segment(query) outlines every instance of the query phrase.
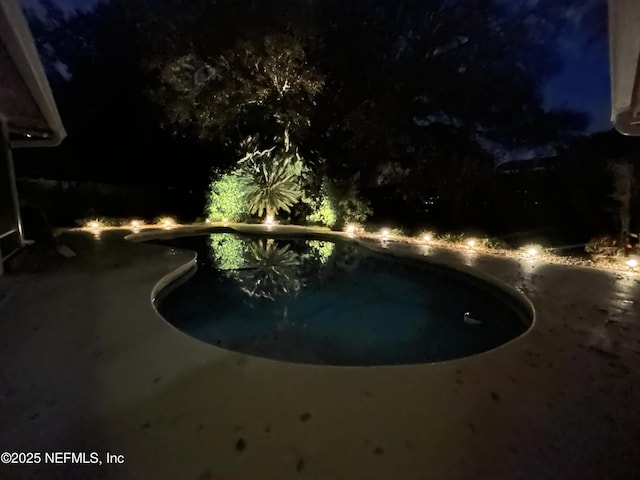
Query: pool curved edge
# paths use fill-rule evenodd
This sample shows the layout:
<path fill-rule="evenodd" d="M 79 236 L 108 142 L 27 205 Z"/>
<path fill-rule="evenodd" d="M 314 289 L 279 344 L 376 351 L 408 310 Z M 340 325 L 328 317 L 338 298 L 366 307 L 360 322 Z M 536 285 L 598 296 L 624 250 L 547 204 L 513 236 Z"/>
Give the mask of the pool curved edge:
<path fill-rule="evenodd" d="M 457 262 L 431 258 L 424 255 L 420 255 L 414 252 L 404 252 L 398 248 L 393 248 L 393 244 L 389 247 L 380 247 L 376 244 L 370 241 L 357 239 L 356 242 L 361 246 L 375 252 L 400 258 L 417 260 L 423 263 L 454 270 L 482 281 L 501 291 L 523 306 L 530 320 L 527 331 L 535 325 L 536 315 L 535 308 L 529 298 L 519 289 L 510 285 L 494 276 L 475 268 Z"/>
<path fill-rule="evenodd" d="M 154 286 L 150 295 L 150 299 L 155 311 L 160 315 L 155 307 L 157 296 L 167 287 L 182 277 L 187 275 L 191 271 L 197 270 L 197 256 L 196 252 L 191 252 L 193 255 L 191 259 L 163 276 Z"/>
<path fill-rule="evenodd" d="M 376 243 L 367 240 L 355 239 L 356 243 L 363 247 L 375 252 L 400 258 L 407 259 L 416 260 L 420 262 L 456 271 L 469 276 L 487 284 L 505 294 L 518 304 L 523 307 L 527 316 L 530 320 L 526 325 L 526 329 L 519 335 L 493 348 L 467 356 L 454 359 L 446 360 L 434 363 L 443 363 L 477 357 L 491 353 L 506 347 L 522 339 L 530 333 L 535 326 L 537 313 L 533 304 L 529 298 L 519 289 L 510 285 L 494 276 L 476 268 L 470 267 L 459 262 L 443 260 L 438 260 L 418 254 L 414 252 L 404 252 L 399 248 L 393 248 L 393 244 L 386 247 L 381 247 Z"/>
<path fill-rule="evenodd" d="M 500 350 L 522 339 L 531 332 L 536 322 L 536 311 L 532 302 L 523 292 L 492 275 L 456 261 L 438 260 L 401 248 L 401 244 L 390 243 L 383 247 L 371 240 L 350 237 L 342 232 L 324 231 L 298 226 L 285 226 L 268 229 L 261 225 L 237 224 L 233 226 L 180 227 L 169 230 L 157 230 L 126 235 L 125 240 L 137 243 L 155 240 L 164 240 L 177 237 L 194 236 L 215 233 L 250 234 L 263 236 L 311 238 L 330 241 L 343 241 L 357 244 L 373 252 L 394 257 L 413 260 L 423 263 L 453 270 L 469 276 L 487 284 L 505 294 L 522 307 L 529 320 L 523 333 L 491 349 L 463 357 L 435 362 L 427 362 L 423 364 L 440 364 L 473 358 Z M 156 283 L 151 292 L 150 298 L 152 306 L 156 314 L 175 330 L 192 339 L 217 349 L 221 348 L 195 338 L 181 331 L 174 326 L 157 310 L 156 299 L 168 287 L 167 294 L 181 279 L 197 269 L 197 253 L 189 250 L 193 254 L 193 258 L 181 266 L 166 274 Z M 381 365 L 360 367 L 328 366 L 334 368 L 397 368 L 414 366 L 419 364 L 408 364 L 404 365 Z M 275 362 L 284 362 L 279 360 L 256 357 Z M 239 352 L 234 352 L 243 355 L 250 355 Z"/>

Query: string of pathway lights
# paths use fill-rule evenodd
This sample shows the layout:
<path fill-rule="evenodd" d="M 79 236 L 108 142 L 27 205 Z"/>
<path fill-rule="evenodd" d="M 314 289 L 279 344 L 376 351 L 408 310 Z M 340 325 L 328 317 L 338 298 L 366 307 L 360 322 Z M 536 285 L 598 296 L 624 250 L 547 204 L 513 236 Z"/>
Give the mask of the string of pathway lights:
<path fill-rule="evenodd" d="M 586 266 L 603 270 L 628 271 L 638 271 L 639 263 L 638 258 L 612 257 L 606 260 L 598 258 L 587 260 L 553 254 L 553 249 L 548 249 L 538 245 L 527 245 L 515 250 L 493 248 L 486 245 L 486 240 L 478 238 L 464 238 L 453 241 L 445 241 L 432 232 L 426 232 L 416 237 L 408 237 L 394 232 L 388 228 L 383 228 L 376 232 L 367 232 L 362 225 L 352 223 L 345 226 L 344 231 L 349 238 L 362 238 L 380 242 L 385 248 L 391 242 L 416 244 L 425 246 L 495 255 L 526 260 L 538 259 L 550 263 L 579 266 Z M 160 217 L 154 223 L 148 223 L 141 219 L 133 219 L 126 221 L 116 222 L 94 219 L 87 221 L 82 229 L 91 232 L 97 240 L 102 232 L 113 229 L 130 228 L 134 233 L 138 233 L 145 229 L 158 229 L 171 230 L 182 225 L 172 217 Z M 267 215 L 263 224 L 269 232 L 278 224 L 273 215 Z M 206 220 L 204 224 L 228 226 L 230 222 L 226 218 L 218 222 Z"/>

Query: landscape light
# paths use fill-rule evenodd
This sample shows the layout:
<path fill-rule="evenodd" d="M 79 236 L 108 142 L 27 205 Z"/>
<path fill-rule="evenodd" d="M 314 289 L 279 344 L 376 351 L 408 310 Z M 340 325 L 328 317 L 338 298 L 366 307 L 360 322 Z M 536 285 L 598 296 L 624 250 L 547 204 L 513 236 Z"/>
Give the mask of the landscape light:
<path fill-rule="evenodd" d="M 274 216 L 272 215 L 267 215 L 264 224 L 270 229 L 274 224 Z"/>
<path fill-rule="evenodd" d="M 356 232 L 357 229 L 355 225 L 353 224 L 348 224 L 346 227 L 346 231 L 350 236 L 354 236 Z"/>
<path fill-rule="evenodd" d="M 476 246 L 476 240 L 472 239 L 471 239 L 467 241 L 467 245 L 472 248 Z"/>
<path fill-rule="evenodd" d="M 540 245 L 532 244 L 527 244 L 529 245 L 525 245 L 520 248 L 521 255 L 531 258 L 538 257 L 544 250 Z"/>
<path fill-rule="evenodd" d="M 228 220 L 227 218 L 223 218 L 223 224 L 226 225 L 228 224 Z"/>
<path fill-rule="evenodd" d="M 132 220 L 130 223 L 131 227 L 135 228 L 139 228 L 141 226 L 142 222 L 138 220 Z"/>
<path fill-rule="evenodd" d="M 89 228 L 93 230 L 97 230 L 101 228 L 102 225 L 101 224 L 98 220 L 94 220 L 85 224 L 85 228 Z"/>
<path fill-rule="evenodd" d="M 210 224 L 211 222 L 211 221 L 208 217 L 205 221 L 206 224 Z"/>
<path fill-rule="evenodd" d="M 638 268 L 638 261 L 635 259 L 631 259 L 626 262 L 626 263 L 630 268 L 635 269 L 637 266 Z"/>
<path fill-rule="evenodd" d="M 169 229 L 173 228 L 176 224 L 175 220 L 173 218 L 169 217 L 164 217 L 160 219 L 158 223 L 162 225 L 164 228 Z"/>
<path fill-rule="evenodd" d="M 389 237 L 390 233 L 390 230 L 387 228 L 383 228 L 380 233 L 381 233 L 382 237 L 385 238 Z"/>
<path fill-rule="evenodd" d="M 423 235 L 423 241 L 428 242 L 430 242 L 432 239 L 432 235 L 429 233 L 427 233 Z"/>

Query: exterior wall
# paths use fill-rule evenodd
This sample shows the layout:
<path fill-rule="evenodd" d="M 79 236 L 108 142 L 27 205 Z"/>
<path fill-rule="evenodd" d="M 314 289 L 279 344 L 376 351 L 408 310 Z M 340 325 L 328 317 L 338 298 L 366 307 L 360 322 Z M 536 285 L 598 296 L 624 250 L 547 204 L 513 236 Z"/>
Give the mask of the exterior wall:
<path fill-rule="evenodd" d="M 0 276 L 3 272 L 3 264 L 5 260 L 23 246 L 22 230 L 20 218 L 13 165 L 6 124 L 2 124 L 0 138 Z"/>

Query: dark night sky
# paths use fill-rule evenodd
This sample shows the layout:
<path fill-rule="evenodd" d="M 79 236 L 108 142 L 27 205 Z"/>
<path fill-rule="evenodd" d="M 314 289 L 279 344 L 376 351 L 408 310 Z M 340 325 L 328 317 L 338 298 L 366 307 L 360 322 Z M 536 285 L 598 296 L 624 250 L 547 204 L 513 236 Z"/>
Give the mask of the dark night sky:
<path fill-rule="evenodd" d="M 565 19 L 570 26 L 558 41 L 557 46 L 564 62 L 564 69 L 544 86 L 545 104 L 551 107 L 563 107 L 585 111 L 591 116 L 590 131 L 599 131 L 611 129 L 610 114 L 611 102 L 608 40 L 605 35 L 596 36 L 585 26 L 587 14 L 603 4 L 606 0 L 573 0 L 576 6 L 566 10 Z"/>
<path fill-rule="evenodd" d="M 549 80 L 543 90 L 546 108 L 563 107 L 587 112 L 590 116 L 589 131 L 601 131 L 610 129 L 610 87 L 608 53 L 608 47 L 605 37 L 589 42 L 586 38 L 587 33 L 581 26 L 582 15 L 589 6 L 604 0 L 576 0 L 576 8 L 567 12 L 567 17 L 575 23 L 575 28 L 558 41 L 558 48 L 564 61 L 564 68 L 559 74 Z M 54 0 L 66 9 L 87 9 L 97 0 Z M 34 5 L 39 0 L 21 0 L 24 5 Z"/>

